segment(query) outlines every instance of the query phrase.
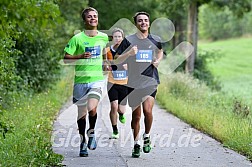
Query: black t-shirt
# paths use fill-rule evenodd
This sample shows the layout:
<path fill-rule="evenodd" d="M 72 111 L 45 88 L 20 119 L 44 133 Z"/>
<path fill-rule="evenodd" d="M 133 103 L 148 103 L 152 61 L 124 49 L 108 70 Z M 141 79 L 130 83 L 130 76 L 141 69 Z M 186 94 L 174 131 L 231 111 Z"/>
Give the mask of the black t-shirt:
<path fill-rule="evenodd" d="M 132 48 L 133 46 L 137 46 L 138 50 L 137 54 L 133 56 L 129 56 L 126 62 L 128 65 L 128 86 L 134 88 L 145 88 L 149 86 L 158 85 L 160 82 L 157 68 L 152 64 L 152 62 L 155 58 L 158 52 L 158 50 L 162 49 L 162 46 L 160 42 L 160 38 L 157 36 L 152 35 L 148 35 L 148 37 L 144 39 L 139 39 L 136 34 L 134 34 L 124 38 L 124 39 L 120 45 L 117 50 L 117 54 L 120 55 L 125 52 L 126 52 Z"/>
<path fill-rule="evenodd" d="M 125 70 L 123 66 L 123 64 L 126 64 L 124 63 L 120 64 L 116 64 L 116 66 L 112 61 L 111 63 L 111 67 L 113 71 L 120 70 Z M 115 59 L 116 51 L 111 47 L 113 46 L 110 46 L 110 50 L 112 54 L 113 58 L 114 59 Z"/>

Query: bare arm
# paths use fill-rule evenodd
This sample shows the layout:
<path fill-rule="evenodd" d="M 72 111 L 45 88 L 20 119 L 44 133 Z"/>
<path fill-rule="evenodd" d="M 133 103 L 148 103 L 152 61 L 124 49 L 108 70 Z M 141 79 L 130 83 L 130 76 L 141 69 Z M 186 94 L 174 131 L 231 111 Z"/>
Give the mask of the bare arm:
<path fill-rule="evenodd" d="M 160 62 L 163 58 L 163 49 L 159 49 L 157 55 L 156 59 L 154 60 L 152 64 L 153 64 L 157 69 Z"/>
<path fill-rule="evenodd" d="M 66 64 L 71 63 L 72 63 L 80 59 L 87 59 L 91 57 L 91 53 L 89 52 L 85 52 L 85 53 L 78 55 L 73 56 L 67 53 L 65 54 L 64 59 L 64 63 L 68 63 Z"/>
<path fill-rule="evenodd" d="M 110 64 L 111 64 L 108 59 L 107 54 L 107 52 L 105 48 L 103 50 L 103 56 L 102 54 L 103 58 L 103 71 L 109 71 L 110 69 Z"/>
<path fill-rule="evenodd" d="M 120 55 L 116 54 L 114 62 L 116 64 L 120 64 L 124 62 L 129 56 L 133 56 L 137 54 L 138 50 L 137 46 L 133 46 L 130 50 Z"/>

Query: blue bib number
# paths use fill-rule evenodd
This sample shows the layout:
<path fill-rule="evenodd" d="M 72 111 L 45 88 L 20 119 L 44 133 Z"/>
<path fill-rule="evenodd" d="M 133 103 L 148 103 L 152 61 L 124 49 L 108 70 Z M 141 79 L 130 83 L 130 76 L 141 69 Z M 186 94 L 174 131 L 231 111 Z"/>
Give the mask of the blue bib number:
<path fill-rule="evenodd" d="M 121 71 L 112 71 L 113 76 L 114 80 L 123 80 L 127 79 L 127 71 L 125 70 Z"/>
<path fill-rule="evenodd" d="M 91 58 L 98 58 L 99 57 L 101 52 L 100 47 L 101 46 L 96 46 L 92 47 L 87 47 L 85 48 L 85 52 L 90 52 L 91 54 Z"/>
<path fill-rule="evenodd" d="M 136 62 L 152 62 L 152 50 L 139 50 L 137 54 L 136 55 Z"/>

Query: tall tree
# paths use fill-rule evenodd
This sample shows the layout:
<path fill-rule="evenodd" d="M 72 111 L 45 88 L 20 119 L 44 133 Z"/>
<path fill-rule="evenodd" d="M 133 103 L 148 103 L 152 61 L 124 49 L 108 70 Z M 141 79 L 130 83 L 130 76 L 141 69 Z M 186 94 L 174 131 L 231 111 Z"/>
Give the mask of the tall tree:
<path fill-rule="evenodd" d="M 183 22 L 181 22 L 181 18 L 185 18 L 186 15 L 187 17 L 187 30 L 183 30 L 188 32 L 187 33 L 187 41 L 191 42 L 193 45 L 195 49 L 191 56 L 186 60 L 185 67 L 186 72 L 191 73 L 193 74 L 195 61 L 197 57 L 197 52 L 198 30 L 198 10 L 200 6 L 204 4 L 208 4 L 214 7 L 219 9 L 225 7 L 227 7 L 234 13 L 238 16 L 242 16 L 244 12 L 247 12 L 251 10 L 251 0 L 164 0 L 162 1 L 160 0 L 161 6 L 160 5 L 160 10 L 165 12 L 166 15 L 170 18 L 172 18 L 172 20 L 175 24 L 176 28 L 176 32 L 179 29 L 178 25 L 183 25 Z M 178 39 L 178 35 L 177 35 L 176 34 L 173 43 L 174 47 L 178 44 L 176 43 L 181 41 Z"/>
<path fill-rule="evenodd" d="M 196 60 L 197 51 L 198 31 L 198 10 L 201 5 L 209 3 L 211 5 L 215 7 L 222 8 L 226 6 L 238 16 L 242 16 L 244 12 L 247 12 L 251 10 L 251 4 L 250 0 L 228 0 L 230 1 L 224 0 L 187 0 L 188 8 L 188 23 L 187 36 L 187 40 L 193 44 L 195 49 L 191 56 L 190 55 L 186 61 L 185 71 L 189 73 L 193 73 L 194 69 L 195 60 Z"/>
<path fill-rule="evenodd" d="M 52 81 L 56 78 L 55 75 L 58 71 L 58 66 L 57 62 L 59 58 L 58 49 L 57 27 L 61 22 L 60 12 L 57 5 L 53 0 L 42 1 L 34 0 L 25 1 L 21 0 L 10 1 L 4 0 L 0 2 L 0 39 L 1 37 L 0 44 L 0 109 L 6 107 L 8 103 L 13 102 L 15 98 L 14 94 L 23 89 L 32 90 L 34 91 L 45 90 Z"/>
<path fill-rule="evenodd" d="M 88 1 L 86 0 L 74 0 L 68 1 L 64 0 L 60 0 L 58 3 L 61 13 L 61 15 L 64 19 L 64 21 L 61 26 L 60 28 L 61 30 L 61 34 L 62 38 L 66 40 L 66 41 L 62 40 L 62 43 L 64 43 L 64 46 L 67 40 L 66 36 L 68 36 L 68 38 L 72 37 L 74 35 L 74 31 L 77 30 L 82 30 L 83 28 L 83 22 L 81 16 L 81 14 L 82 10 L 88 6 Z"/>
<path fill-rule="evenodd" d="M 156 15 L 156 10 L 159 5 L 159 0 L 147 0 L 137 1 L 133 0 L 121 1 L 115 0 L 105 1 L 101 1 L 89 0 L 89 5 L 90 5 L 98 10 L 99 14 L 99 29 L 105 30 L 109 29 L 120 19 L 125 18 L 130 20 L 133 21 L 132 17 L 136 12 L 141 11 L 145 11 L 151 14 L 151 21 L 155 19 Z"/>
<path fill-rule="evenodd" d="M 159 16 L 162 16 L 167 17 L 172 21 L 174 25 L 176 30 L 175 33 L 174 38 L 170 41 L 171 45 L 171 49 L 175 48 L 178 44 L 185 40 L 186 36 L 186 22 L 187 18 L 186 7 L 187 6 L 184 0 L 175 0 L 177 1 L 171 0 L 160 0 L 160 5 L 158 9 L 159 11 Z"/>

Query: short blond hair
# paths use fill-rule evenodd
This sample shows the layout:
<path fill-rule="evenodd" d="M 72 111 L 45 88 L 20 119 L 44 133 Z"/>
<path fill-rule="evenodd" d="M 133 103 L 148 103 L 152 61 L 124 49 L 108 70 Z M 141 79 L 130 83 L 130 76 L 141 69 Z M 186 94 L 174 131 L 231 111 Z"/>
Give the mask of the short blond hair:
<path fill-rule="evenodd" d="M 112 37 L 115 32 L 120 32 L 121 33 L 123 38 L 124 38 L 124 33 L 122 29 L 115 27 L 112 31 Z"/>
<path fill-rule="evenodd" d="M 88 12 L 93 11 L 97 13 L 98 16 L 98 12 L 95 8 L 91 7 L 89 7 L 83 10 L 81 15 L 83 20 L 84 21 L 85 21 L 85 17 Z"/>

